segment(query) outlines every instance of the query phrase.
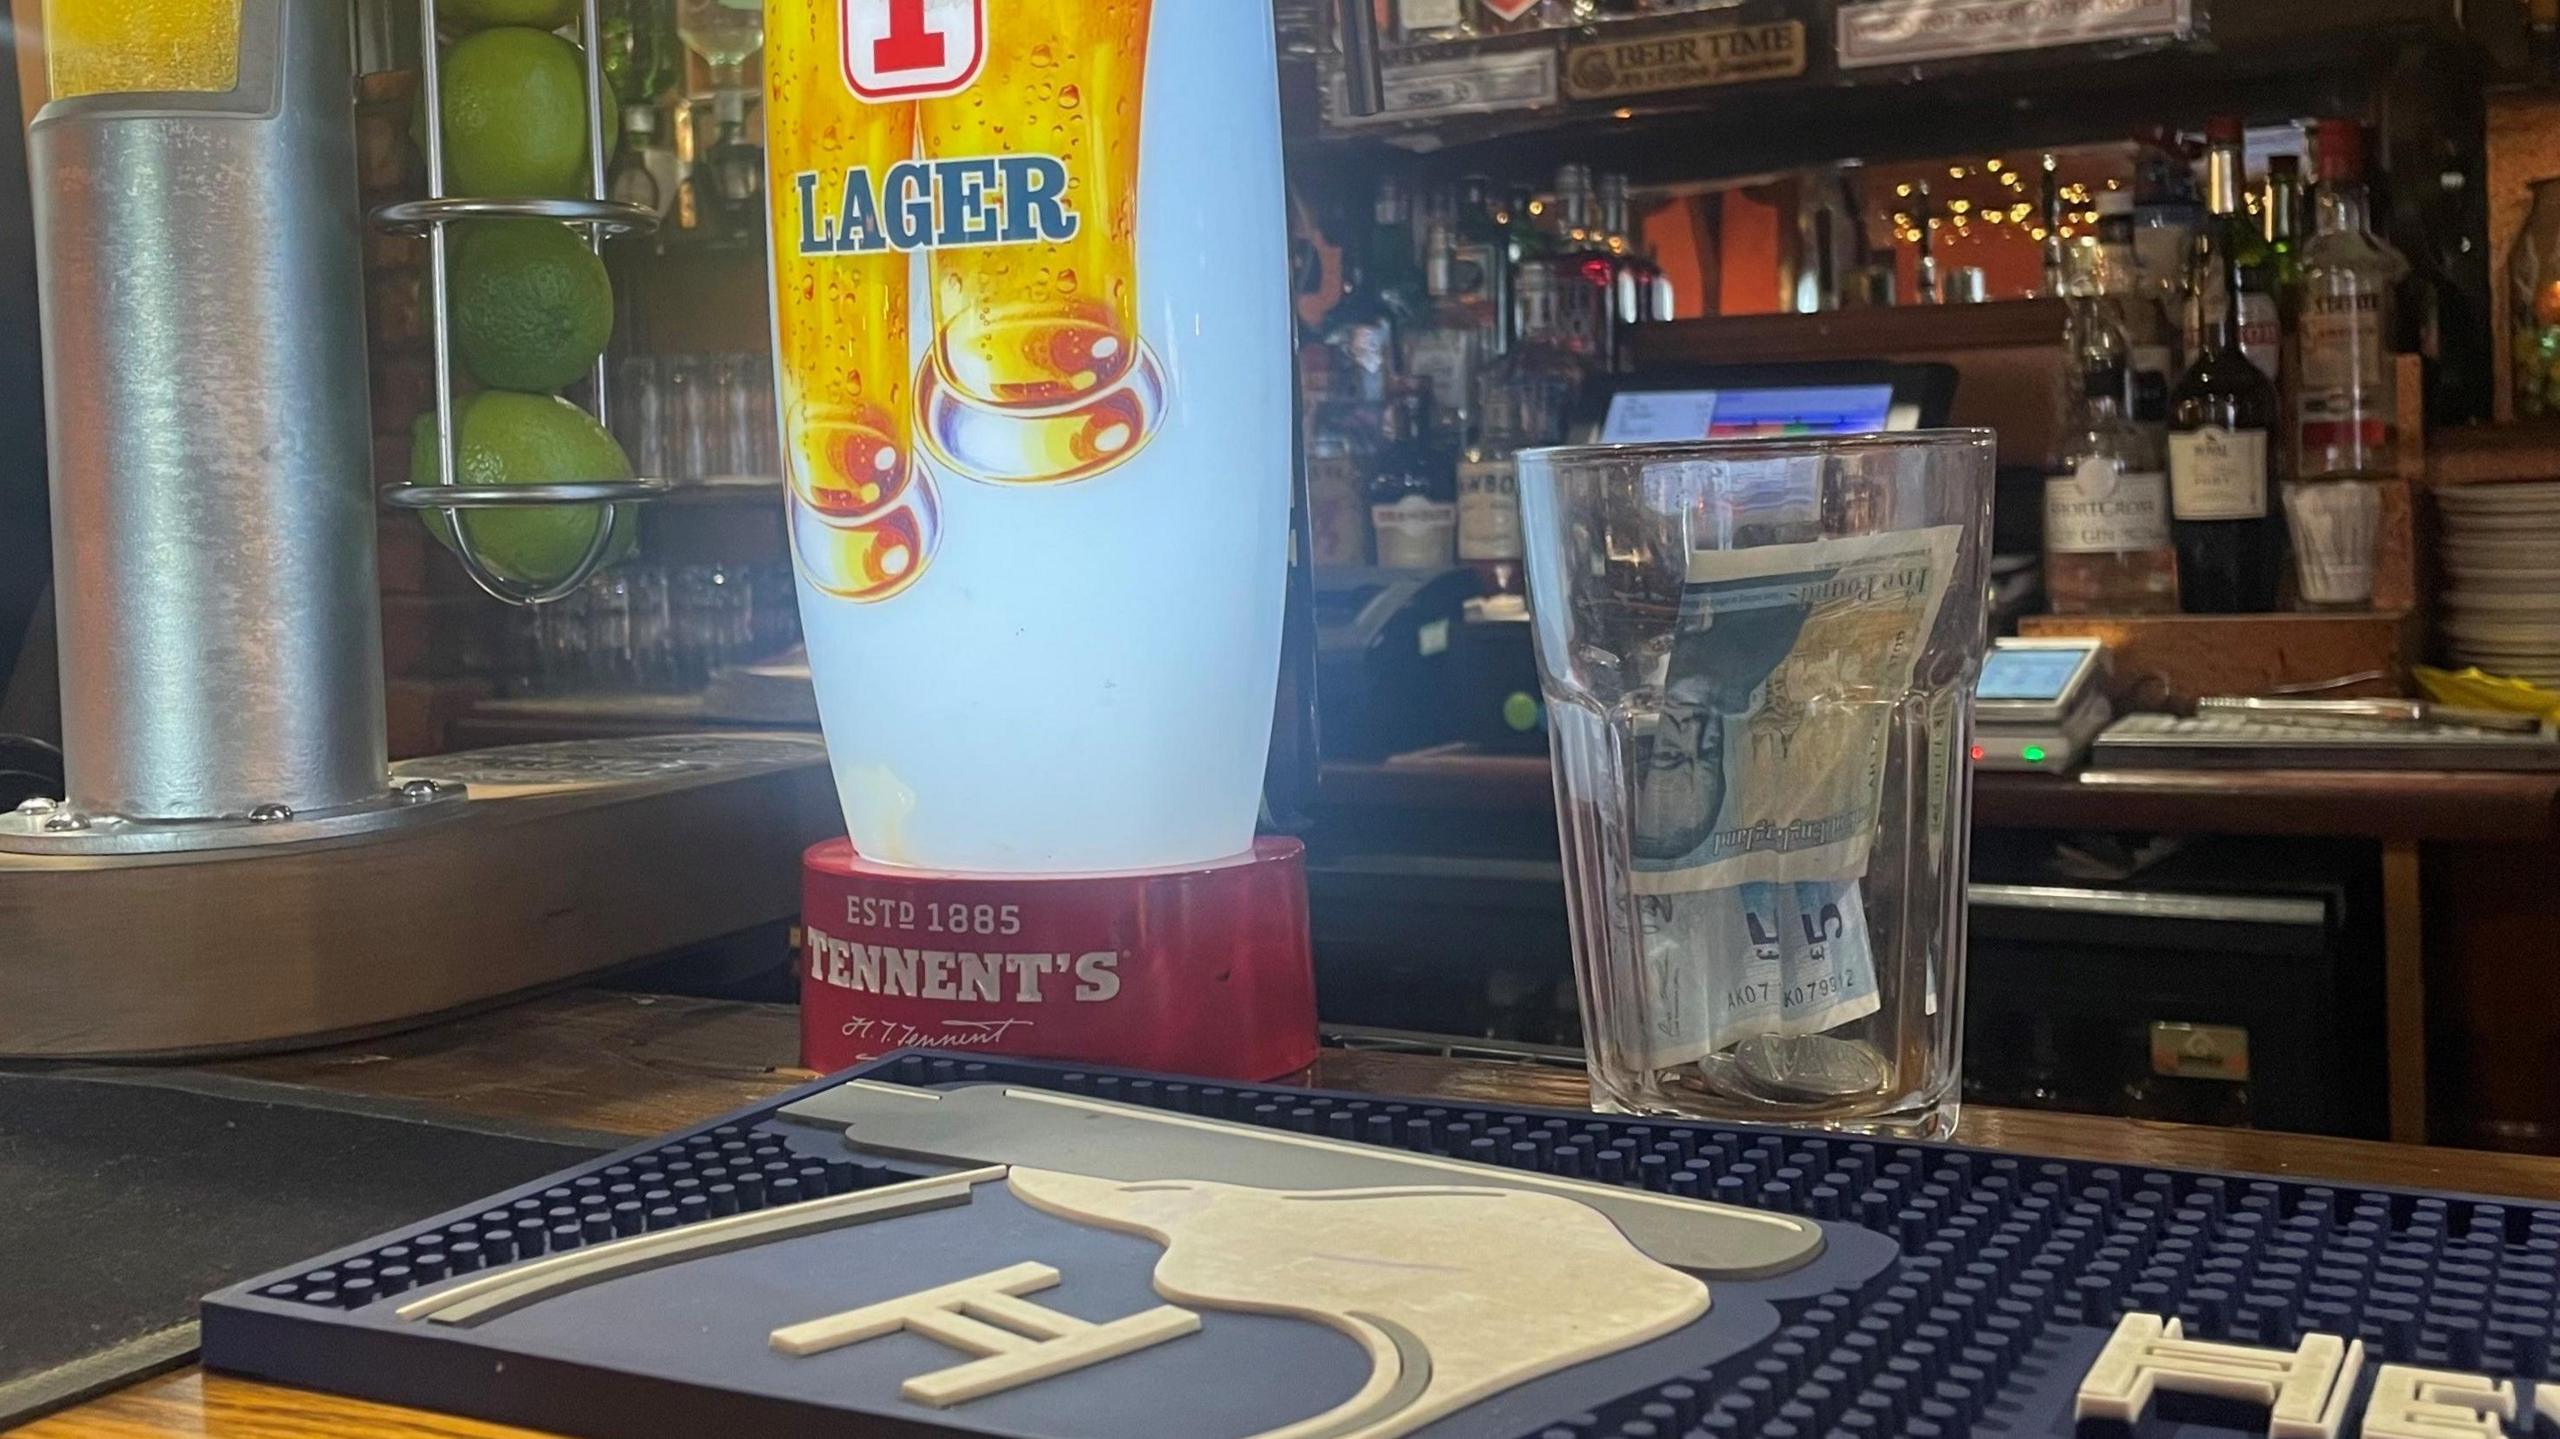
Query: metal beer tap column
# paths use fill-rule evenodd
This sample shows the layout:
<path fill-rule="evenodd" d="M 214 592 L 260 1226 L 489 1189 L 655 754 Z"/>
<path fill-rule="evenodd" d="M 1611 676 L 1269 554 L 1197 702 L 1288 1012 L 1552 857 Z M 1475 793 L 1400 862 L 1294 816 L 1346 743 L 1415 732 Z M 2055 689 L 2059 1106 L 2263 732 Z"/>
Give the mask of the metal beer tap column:
<path fill-rule="evenodd" d="M 713 946 L 774 952 L 796 904 L 796 857 L 833 828 L 816 737 L 712 735 L 530 746 L 388 764 L 351 33 L 350 0 L 52 0 L 51 97 L 29 127 L 33 215 L 43 319 L 67 793 L 0 818 L 0 1057 L 123 1059 L 271 1048 L 384 1029 L 652 956 Z M 655 216 L 603 200 L 602 94 L 590 43 L 588 198 L 450 198 L 430 146 L 430 195 L 376 214 L 375 224 L 432 235 L 431 305 L 449 437 L 453 370 L 444 320 L 443 226 L 464 219 L 519 215 L 600 230 L 639 228 Z M 498 598 L 529 603 L 567 592 L 607 547 L 537 590 L 506 581 L 472 556 L 461 510 L 576 502 L 604 511 L 666 488 L 659 479 L 494 487 L 458 483 L 449 438 L 433 469 L 380 501 L 453 518 L 465 568 Z M 422 44 L 436 43 L 435 0 L 415 6 Z M 598 32 L 597 0 L 584 0 L 582 34 Z"/>
<path fill-rule="evenodd" d="M 56 95 L 29 127 L 45 353 L 68 800 L 0 818 L 0 849 L 39 853 L 123 853 L 223 847 L 378 828 L 439 812 L 460 795 L 422 782 L 405 792 L 388 781 L 351 87 L 349 6 L 312 0 L 242 0 L 235 51 L 200 58 L 235 75 L 227 88 Z"/>
<path fill-rule="evenodd" d="M 433 817 L 464 797 L 460 786 L 389 777 L 371 486 L 371 428 L 352 95 L 352 7 L 344 0 L 238 0 L 204 5 L 203 27 L 176 38 L 136 26 L 122 38 L 159 88 L 56 95 L 29 127 L 46 356 L 68 797 L 0 818 L 0 849 L 42 854 L 159 853 L 343 837 Z M 443 226 L 483 214 L 555 218 L 604 230 L 643 227 L 655 216 L 603 200 L 602 84 L 588 45 L 591 200 L 469 200 L 444 197 L 431 0 L 423 5 L 431 198 L 389 208 L 376 222 L 429 234 L 440 437 L 438 471 L 385 496 L 394 507 L 443 511 L 471 576 L 499 598 L 519 603 L 563 597 L 596 567 L 613 527 L 610 506 L 663 492 L 662 480 L 461 490 L 455 476 Z M 595 542 L 574 574 L 530 594 L 497 580 L 472 551 L 461 509 L 607 501 Z"/>

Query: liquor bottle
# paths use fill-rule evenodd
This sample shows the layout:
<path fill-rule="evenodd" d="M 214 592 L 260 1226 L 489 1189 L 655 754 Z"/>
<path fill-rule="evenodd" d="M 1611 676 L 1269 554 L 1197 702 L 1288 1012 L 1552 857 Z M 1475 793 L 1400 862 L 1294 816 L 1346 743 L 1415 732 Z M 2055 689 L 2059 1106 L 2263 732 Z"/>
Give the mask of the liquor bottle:
<path fill-rule="evenodd" d="M 2294 386 L 2295 467 L 2282 492 L 2294 539 L 2299 598 L 2309 607 L 2360 607 L 2371 603 L 2383 481 L 2396 471 L 2397 413 L 2392 296 L 2409 269 L 2404 259 L 2372 231 L 2364 182 L 2361 129 L 2353 120 L 2326 120 L 2318 127 L 2317 229 L 2303 249 L 2298 331 L 2299 371 Z"/>
<path fill-rule="evenodd" d="M 2372 231 L 2364 177 L 2361 128 L 2352 120 L 2327 120 L 2318 127 L 2317 229 L 2302 251 L 2300 290 L 2300 373 L 2296 416 L 2301 458 L 2299 479 L 2382 478 L 2394 473 L 2397 413 L 2393 356 L 2393 295 L 2409 268 L 2398 252 Z"/>
<path fill-rule="evenodd" d="M 2047 152 L 2042 155 L 2038 213 L 2041 230 L 2042 292 L 2048 298 L 2070 296 L 2076 289 L 2069 243 L 2062 231 L 2062 211 L 2057 154 Z"/>
<path fill-rule="evenodd" d="M 607 196 L 614 200 L 644 205 L 664 216 L 676 193 L 682 177 L 679 159 L 658 137 L 659 110 L 652 104 L 630 104 L 623 108 L 621 140 L 607 177 Z"/>
<path fill-rule="evenodd" d="M 2190 285 L 2190 337 L 2200 337 L 2223 307 L 2219 286 L 2234 275 L 2239 286 L 2243 349 L 2272 382 L 2281 376 L 2282 327 L 2270 274 L 2270 254 L 2264 230 L 2245 210 L 2242 197 L 2245 168 L 2245 132 L 2241 119 L 2224 115 L 2208 123 L 2206 223 L 2196 234 Z M 2190 354 L 2200 349 L 2199 339 L 2190 338 Z"/>
<path fill-rule="evenodd" d="M 1930 185 L 1924 181 L 1916 186 L 1914 198 L 1914 229 L 1917 235 L 1915 265 L 1915 296 L 1917 303 L 1926 305 L 1939 303 L 1942 297 L 1941 276 L 1934 246 L 1934 234 L 1937 223 Z"/>
<path fill-rule="evenodd" d="M 1517 282 L 1523 327 L 1509 353 L 1486 367 L 1477 403 L 1477 427 L 1459 468 L 1459 558 L 1482 572 L 1490 588 L 1502 593 L 1521 592 L 1523 547 L 1514 458 L 1518 450 L 1562 442 L 1594 367 L 1586 334 L 1566 324 L 1560 303 L 1565 285 L 1550 268 L 1524 269 Z"/>
<path fill-rule="evenodd" d="M 1451 224 L 1434 224 L 1427 233 L 1425 270 L 1428 310 L 1408 335 L 1404 347 L 1408 374 L 1428 384 L 1436 416 L 1453 442 L 1469 433 L 1474 404 L 1475 377 L 1482 358 L 1482 317 L 1461 289 L 1456 238 Z"/>
<path fill-rule="evenodd" d="M 1322 425 L 1308 444 L 1306 500 L 1310 563 L 1323 568 L 1368 565 L 1372 552 L 1371 521 L 1364 489 L 1358 448 L 1351 436 Z"/>
<path fill-rule="evenodd" d="M 1549 243 L 1546 252 L 1527 263 L 1546 271 L 1554 280 L 1553 307 L 1556 325 L 1576 337 L 1578 345 L 1603 371 L 1616 368 L 1615 326 L 1610 321 L 1614 307 L 1616 259 L 1601 240 L 1592 172 L 1586 165 L 1568 163 L 1557 170 L 1554 202 L 1540 218 Z M 1524 336 L 1529 327 L 1524 298 L 1520 327 Z"/>
<path fill-rule="evenodd" d="M 1490 179 L 1471 175 L 1461 181 L 1457 200 L 1451 282 L 1455 297 L 1475 314 L 1480 332 L 1479 352 L 1487 358 L 1508 352 L 1512 333 L 1512 286 L 1514 261 L 1506 211 L 1493 192 Z"/>
<path fill-rule="evenodd" d="M 602 42 L 598 60 L 622 114 L 621 140 L 608 174 L 607 195 L 613 199 L 645 205 L 663 214 L 675 195 L 681 172 L 675 153 L 660 140 L 658 102 L 681 78 L 685 47 L 674 27 L 673 8 L 663 0 L 604 0 L 600 7 Z"/>
<path fill-rule="evenodd" d="M 2086 285 L 2106 303 L 2106 312 L 2125 337 L 2129 378 L 2129 418 L 2159 447 L 2167 424 L 2169 391 L 2177 375 L 2175 333 L 2157 295 L 2143 285 L 2139 269 L 2133 196 L 2117 189 L 2097 196 L 2098 222 Z"/>
<path fill-rule="evenodd" d="M 2136 271 L 2139 284 L 2168 314 L 2183 315 L 2194 236 L 2203 223 L 2202 205 L 2195 186 L 2195 176 L 2184 142 L 2166 127 L 2153 127 L 2137 137 L 2134 178 Z"/>
<path fill-rule="evenodd" d="M 1643 322 L 1642 292 L 1645 287 L 1639 279 L 1639 258 L 1629 237 L 1631 207 L 1627 179 L 1623 174 L 1603 173 L 1596 178 L 1597 217 L 1594 242 L 1611 260 L 1612 279 L 1611 316 L 1621 328 Z"/>
<path fill-rule="evenodd" d="M 1636 323 L 1665 323 L 1676 319 L 1678 314 L 1678 295 L 1672 280 L 1645 239 L 1625 187 L 1625 177 L 1618 176 L 1618 234 L 1624 238 L 1625 252 L 1634 264 L 1637 277 Z M 1858 235 L 1859 245 L 1864 246 L 1862 229 Z"/>
<path fill-rule="evenodd" d="M 1331 392 L 1336 399 L 1374 406 L 1384 404 L 1400 369 L 1400 316 L 1371 278 L 1363 243 L 1346 244 L 1341 253 L 1342 291 L 1321 322 L 1318 335 L 1333 355 Z"/>
<path fill-rule="evenodd" d="M 1401 181 L 1390 174 L 1379 178 L 1374 194 L 1371 230 L 1364 257 L 1369 282 L 1402 322 L 1411 323 L 1426 311 L 1427 299 L 1411 200 Z"/>
<path fill-rule="evenodd" d="M 2272 284 L 2281 307 L 2287 304 L 2300 279 L 2302 251 L 2308 237 L 2300 156 L 2279 153 L 2268 158 L 2266 178 L 2261 192 L 2260 221 L 2268 245 Z"/>
<path fill-rule="evenodd" d="M 1427 397 L 1417 388 L 1405 391 L 1387 411 L 1386 442 L 1378 451 L 1368 486 L 1377 564 L 1393 568 L 1446 569 L 1453 563 L 1457 513 L 1450 457 L 1431 442 Z"/>
<path fill-rule="evenodd" d="M 1586 254 L 1592 249 L 1597 206 L 1596 182 L 1590 167 L 1579 163 L 1568 163 L 1558 168 L 1555 178 L 1552 205 L 1543 217 L 1556 254 Z"/>
<path fill-rule="evenodd" d="M 1507 256 L 1508 240 L 1491 211 L 1484 178 L 1470 176 L 1458 189 L 1435 194 L 1426 235 L 1424 272 L 1430 308 L 1407 346 L 1408 368 L 1432 380 L 1434 404 L 1443 415 L 1453 444 L 1469 433 L 1476 375 L 1482 363 L 1507 345 L 1511 268 Z"/>
<path fill-rule="evenodd" d="M 2243 287 L 2237 255 L 2225 252 L 2219 312 L 2206 328 L 2200 347 L 2172 394 L 2168 448 L 2173 532 L 2182 609 L 2191 613 L 2245 613 L 2272 610 L 2279 591 L 2284 545 L 2283 521 L 2272 503 L 2272 432 L 2279 416 L 2274 386 L 2243 349 Z"/>
<path fill-rule="evenodd" d="M 1599 244 L 1611 259 L 1611 317 L 1616 334 L 1611 349 L 1618 370 L 1633 368 L 1633 345 L 1627 332 L 1634 327 L 1671 318 L 1664 310 L 1670 302 L 1669 281 L 1633 232 L 1632 208 L 1626 176 L 1608 173 L 1599 179 Z"/>
<path fill-rule="evenodd" d="M 1341 249 L 1342 292 L 1319 325 L 1319 336 L 1334 353 L 1335 397 L 1372 407 L 1385 405 L 1404 370 L 1406 341 L 1423 308 L 1426 298 L 1409 228 L 1409 212 L 1400 183 L 1389 176 L 1380 180 L 1368 233 L 1353 236 Z"/>
<path fill-rule="evenodd" d="M 2298 431 L 2292 420 L 2298 414 L 2300 261 L 2307 234 L 2304 192 L 2299 155 L 2269 155 L 2266 176 L 2259 192 L 2258 220 L 2267 245 L 2268 284 L 2274 295 L 2280 330 L 2280 356 L 2277 374 L 2280 411 L 2288 420 L 2278 439 L 2277 471 L 2281 482 L 2299 471 Z"/>
<path fill-rule="evenodd" d="M 2057 614 L 2143 614 L 2175 612 L 2178 606 L 2177 557 L 2171 544 L 2168 484 L 2158 446 L 2125 414 L 2127 344 L 2113 324 L 2107 301 L 2093 296 L 2073 302 L 2077 311 L 2079 398 L 2073 425 L 2065 431 L 2044 484 L 2044 574 L 2050 609 Z"/>

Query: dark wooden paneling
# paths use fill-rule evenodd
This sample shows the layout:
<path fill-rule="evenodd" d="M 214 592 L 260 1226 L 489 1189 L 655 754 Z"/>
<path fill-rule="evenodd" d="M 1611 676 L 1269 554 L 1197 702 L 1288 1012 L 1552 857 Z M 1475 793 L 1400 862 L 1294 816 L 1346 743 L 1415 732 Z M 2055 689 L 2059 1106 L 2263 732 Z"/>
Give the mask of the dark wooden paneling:
<path fill-rule="evenodd" d="M 1721 317 L 1679 321 L 1636 329 L 1639 365 L 1686 363 L 1739 364 L 1834 360 L 1908 359 L 1981 349 L 2036 348 L 2050 364 L 2062 337 L 2067 308 L 2061 301 L 2025 300 L 1975 304 L 1858 308 L 1821 313 Z"/>
<path fill-rule="evenodd" d="M 1985 828 L 2085 829 L 2282 836 L 2328 836 L 2493 844 L 2544 844 L 2560 836 L 2560 775 L 2481 772 L 2290 771 L 2200 771 L 2093 769 L 2062 777 L 2009 772 L 1980 773 L 1975 777 L 1974 822 Z M 1329 762 L 1323 768 L 1322 799 L 1330 808 L 1464 811 L 1553 810 L 1552 782 L 1546 758 L 1451 750 L 1375 763 Z"/>
<path fill-rule="evenodd" d="M 2560 1148 L 2560 1042 L 2560 993 L 2550 978 L 2560 957 L 2560 844 L 2529 846 L 2441 846 L 2426 851 L 2432 1075 L 2437 1137 L 2446 1143 L 2546 1152 Z"/>

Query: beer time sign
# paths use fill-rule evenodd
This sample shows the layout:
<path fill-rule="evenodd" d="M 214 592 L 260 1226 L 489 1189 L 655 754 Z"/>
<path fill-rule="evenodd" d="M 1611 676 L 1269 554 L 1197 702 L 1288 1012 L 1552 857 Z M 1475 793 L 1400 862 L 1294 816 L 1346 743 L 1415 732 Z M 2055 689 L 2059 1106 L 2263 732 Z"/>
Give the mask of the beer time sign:
<path fill-rule="evenodd" d="M 1656 92 L 1802 76 L 1806 68 L 1806 29 L 1801 21 L 1789 20 L 1750 25 L 1703 28 L 1575 47 L 1567 54 L 1564 73 L 1565 92 L 1573 99 L 1608 99 Z"/>

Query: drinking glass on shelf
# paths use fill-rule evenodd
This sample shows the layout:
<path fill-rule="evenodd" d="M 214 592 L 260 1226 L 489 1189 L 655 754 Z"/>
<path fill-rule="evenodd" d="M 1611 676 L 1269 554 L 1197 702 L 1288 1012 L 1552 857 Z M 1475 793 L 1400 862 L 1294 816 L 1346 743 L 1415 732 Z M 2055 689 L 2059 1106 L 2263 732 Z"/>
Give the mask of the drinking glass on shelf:
<path fill-rule="evenodd" d="M 587 686 L 616 692 L 632 689 L 638 677 L 633 653 L 631 580 L 625 571 L 617 569 L 596 574 L 585 588 L 587 617 Z"/>
<path fill-rule="evenodd" d="M 498 674 L 493 676 L 502 694 L 517 696 L 539 693 L 545 686 L 544 638 L 545 613 L 554 606 L 508 607 L 502 617 L 504 629 Z"/>
<path fill-rule="evenodd" d="M 667 445 L 676 480 L 696 483 L 717 473 L 714 464 L 718 401 L 701 356 L 678 356 L 661 361 L 668 426 Z"/>
<path fill-rule="evenodd" d="M 588 590 L 583 586 L 554 604 L 536 608 L 541 612 L 541 683 L 546 690 L 572 689 L 586 683 L 590 642 L 588 627 Z"/>
<path fill-rule="evenodd" d="M 613 369 L 612 409 L 615 434 L 638 476 L 663 477 L 670 473 L 666 441 L 668 432 L 664 390 L 658 360 L 645 354 L 621 357 Z"/>
<path fill-rule="evenodd" d="M 670 588 L 670 608 L 676 683 L 682 689 L 699 689 L 720 664 L 724 626 L 721 570 L 715 566 L 684 566 L 672 572 Z"/>
<path fill-rule="evenodd" d="M 723 666 L 752 661 L 752 582 L 746 569 L 738 566 L 723 566 L 719 589 L 720 611 L 719 663 Z"/>
<path fill-rule="evenodd" d="M 731 421 L 733 474 L 763 478 L 779 476 L 779 438 L 770 353 L 743 353 L 731 357 L 728 413 Z"/>
<path fill-rule="evenodd" d="M 557 604 L 512 612 L 496 677 L 507 695 L 679 692 L 700 690 L 722 666 L 773 659 L 801 638 L 794 580 L 789 564 L 682 566 L 637 563 L 606 571 Z"/>
<path fill-rule="evenodd" d="M 701 470 L 693 479 L 717 479 L 737 473 L 737 427 L 735 397 L 731 390 L 737 388 L 737 356 L 695 356 L 689 361 L 700 381 L 694 396 L 694 416 L 701 427 L 701 440 L 695 440 L 701 454 Z"/>
<path fill-rule="evenodd" d="M 628 573 L 630 601 L 630 651 L 635 685 L 643 690 L 668 690 L 676 688 L 675 640 L 670 615 L 668 573 L 661 565 L 633 566 Z"/>

